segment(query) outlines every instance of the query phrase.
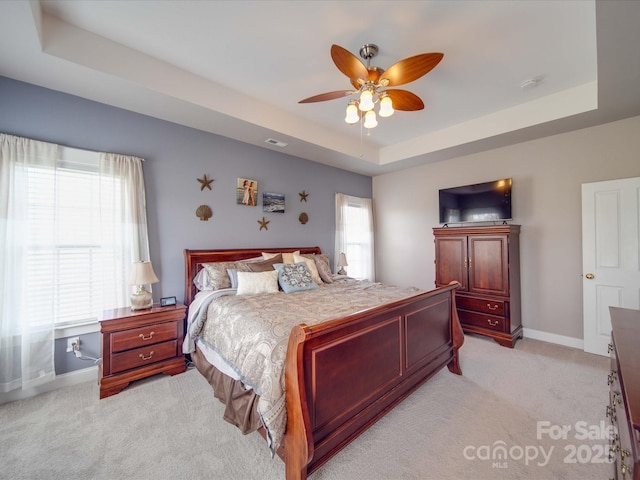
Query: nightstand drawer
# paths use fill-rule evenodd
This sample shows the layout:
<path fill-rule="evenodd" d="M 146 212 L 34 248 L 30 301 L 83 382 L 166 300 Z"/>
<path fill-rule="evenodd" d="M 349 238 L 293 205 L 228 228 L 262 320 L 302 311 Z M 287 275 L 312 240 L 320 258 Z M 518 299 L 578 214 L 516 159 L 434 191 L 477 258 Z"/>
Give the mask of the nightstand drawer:
<path fill-rule="evenodd" d="M 121 353 L 112 354 L 111 359 L 111 373 L 115 374 L 123 371 L 153 363 L 170 358 L 177 356 L 178 341 L 174 340 L 173 341 L 165 342 L 131 350 Z"/>
<path fill-rule="evenodd" d="M 111 334 L 111 352 L 120 352 L 134 348 L 141 347 L 166 341 L 173 340 L 178 338 L 178 326 L 177 322 L 169 322 L 117 332 Z"/>
<path fill-rule="evenodd" d="M 464 310 L 458 310 L 459 319 L 462 324 L 474 325 L 492 330 L 501 331 L 505 331 L 505 318 L 497 316 L 472 312 Z"/>
<path fill-rule="evenodd" d="M 472 298 L 461 296 L 456 296 L 456 304 L 457 308 L 487 313 L 493 315 L 503 316 L 505 313 L 505 301 L 486 300 L 478 298 Z"/>

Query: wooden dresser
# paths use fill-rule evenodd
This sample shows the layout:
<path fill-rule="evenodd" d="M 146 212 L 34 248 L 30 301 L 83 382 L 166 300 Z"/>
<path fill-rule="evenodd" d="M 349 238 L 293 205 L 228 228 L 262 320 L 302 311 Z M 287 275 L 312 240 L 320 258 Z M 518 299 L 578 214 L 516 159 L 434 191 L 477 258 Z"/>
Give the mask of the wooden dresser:
<path fill-rule="evenodd" d="M 132 311 L 129 307 L 105 311 L 100 323 L 101 339 L 101 362 L 99 372 L 100 398 L 116 394 L 129 385 L 130 382 L 160 373 L 172 375 L 184 372 L 186 368 L 185 359 L 182 352 L 186 306 L 179 304 L 173 306 L 161 307 L 155 304 L 152 309 Z"/>
<path fill-rule="evenodd" d="M 522 330 L 520 305 L 519 225 L 501 225 L 495 226 L 457 227 L 434 228 L 435 244 L 435 287 L 447 286 L 451 281 L 457 281 L 463 286 L 456 293 L 456 301 L 459 318 L 464 331 L 489 336 L 501 345 L 512 348 L 518 338 L 522 338 Z"/>
<path fill-rule="evenodd" d="M 634 310 L 615 307 L 610 307 L 612 330 L 612 340 L 609 348 L 611 356 L 611 370 L 608 377 L 608 382 L 610 386 L 610 396 L 607 408 L 607 415 L 617 431 L 611 443 L 611 456 L 615 461 L 615 478 L 622 480 L 640 480 L 640 325 L 640 310 Z"/>

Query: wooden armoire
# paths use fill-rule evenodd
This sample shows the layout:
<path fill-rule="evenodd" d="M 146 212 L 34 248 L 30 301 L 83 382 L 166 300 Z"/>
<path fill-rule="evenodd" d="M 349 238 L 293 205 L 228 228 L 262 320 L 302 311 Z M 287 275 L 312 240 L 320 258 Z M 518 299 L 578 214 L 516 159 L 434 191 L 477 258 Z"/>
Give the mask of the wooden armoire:
<path fill-rule="evenodd" d="M 505 225 L 492 226 L 454 227 L 434 228 L 435 244 L 435 281 L 436 287 L 448 285 L 452 281 L 458 281 L 462 286 L 456 293 L 457 310 L 463 329 L 466 333 L 481 334 L 492 338 L 501 345 L 512 348 L 518 338 L 522 338 L 520 295 L 519 238 L 520 225 Z"/>

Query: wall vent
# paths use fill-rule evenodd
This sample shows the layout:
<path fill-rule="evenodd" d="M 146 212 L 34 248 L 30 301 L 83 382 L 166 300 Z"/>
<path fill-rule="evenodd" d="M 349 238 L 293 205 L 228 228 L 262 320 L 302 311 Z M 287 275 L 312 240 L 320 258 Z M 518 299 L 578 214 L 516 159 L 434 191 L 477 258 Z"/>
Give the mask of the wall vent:
<path fill-rule="evenodd" d="M 269 138 L 264 142 L 275 146 L 282 147 L 284 147 L 288 145 L 287 143 L 283 142 L 270 138 Z"/>

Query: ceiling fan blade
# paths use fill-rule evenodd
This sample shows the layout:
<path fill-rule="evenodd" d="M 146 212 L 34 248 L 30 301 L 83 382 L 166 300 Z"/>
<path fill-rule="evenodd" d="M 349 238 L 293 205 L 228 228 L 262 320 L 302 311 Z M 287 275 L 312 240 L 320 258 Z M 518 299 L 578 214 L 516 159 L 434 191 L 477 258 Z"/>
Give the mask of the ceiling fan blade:
<path fill-rule="evenodd" d="M 407 111 L 415 111 L 424 109 L 424 102 L 416 95 L 406 90 L 393 89 L 383 91 L 391 98 L 393 107 L 394 110 Z"/>
<path fill-rule="evenodd" d="M 368 69 L 358 58 L 347 50 L 335 44 L 331 48 L 331 56 L 337 68 L 345 75 L 353 81 L 357 81 L 357 79 L 367 79 L 368 75 Z"/>
<path fill-rule="evenodd" d="M 326 101 L 344 97 L 352 94 L 357 92 L 349 90 L 342 90 L 338 91 L 329 92 L 313 96 L 302 100 L 297 103 L 310 103 Z"/>
<path fill-rule="evenodd" d="M 421 77 L 433 69 L 442 59 L 444 55 L 441 53 L 427 53 L 415 56 L 399 61 L 387 69 L 381 77 L 380 82 L 384 85 L 384 80 L 389 82 L 385 85 L 392 86 L 402 85 L 413 81 Z"/>

